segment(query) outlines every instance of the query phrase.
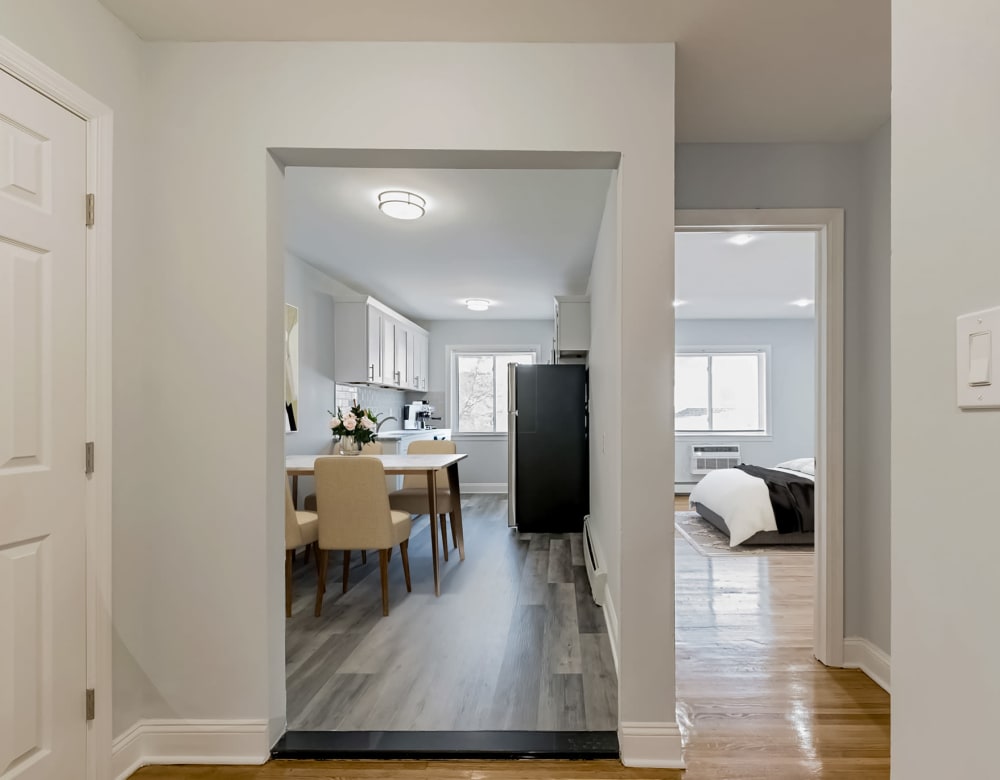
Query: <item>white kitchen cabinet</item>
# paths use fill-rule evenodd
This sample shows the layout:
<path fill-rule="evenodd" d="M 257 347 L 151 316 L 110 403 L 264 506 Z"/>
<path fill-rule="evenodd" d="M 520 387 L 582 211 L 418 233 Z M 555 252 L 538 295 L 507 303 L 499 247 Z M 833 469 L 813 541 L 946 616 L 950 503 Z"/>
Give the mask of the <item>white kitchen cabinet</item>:
<path fill-rule="evenodd" d="M 553 362 L 557 363 L 569 360 L 577 360 L 585 358 L 590 348 L 590 302 L 587 296 L 557 296 L 554 301 L 555 332 Z"/>
<path fill-rule="evenodd" d="M 427 334 L 422 332 L 418 332 L 414 334 L 414 350 L 415 354 L 414 375 L 414 389 L 424 391 L 428 390 L 429 374 L 429 338 Z"/>
<path fill-rule="evenodd" d="M 348 384 L 362 384 L 403 389 L 420 389 L 417 378 L 421 364 L 417 349 L 417 342 L 427 343 L 428 335 L 426 331 L 372 298 L 359 296 L 350 298 L 334 298 L 334 377 L 337 382 Z"/>

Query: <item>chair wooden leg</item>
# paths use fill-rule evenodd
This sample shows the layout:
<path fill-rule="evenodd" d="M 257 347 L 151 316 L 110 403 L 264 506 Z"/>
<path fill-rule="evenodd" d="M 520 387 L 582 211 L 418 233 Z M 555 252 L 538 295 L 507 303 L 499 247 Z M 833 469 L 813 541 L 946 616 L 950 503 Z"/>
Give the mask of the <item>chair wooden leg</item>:
<path fill-rule="evenodd" d="M 348 589 L 349 575 L 350 567 L 351 551 L 345 550 L 343 554 L 343 587 L 342 592 L 346 593 Z"/>
<path fill-rule="evenodd" d="M 320 549 L 317 555 L 320 561 L 319 575 L 317 585 L 317 595 L 314 615 L 317 617 L 321 616 L 322 605 L 329 559 L 329 551 Z"/>
<path fill-rule="evenodd" d="M 362 550 L 361 553 L 362 564 L 366 564 L 367 562 L 367 554 L 366 550 Z"/>
<path fill-rule="evenodd" d="M 388 548 L 387 553 L 387 559 L 390 560 L 391 560 L 392 552 L 392 548 Z"/>
<path fill-rule="evenodd" d="M 285 584 L 286 618 L 291 617 L 293 594 L 293 550 L 286 550 L 285 569 Z"/>
<path fill-rule="evenodd" d="M 458 527 L 455 514 L 453 511 L 450 515 L 450 520 L 452 531 L 452 536 L 453 544 L 454 548 L 458 549 L 458 540 L 459 538 Z"/>
<path fill-rule="evenodd" d="M 306 545 L 304 552 L 304 556 L 303 559 L 305 564 L 309 564 L 310 557 L 311 545 Z"/>
<path fill-rule="evenodd" d="M 408 540 L 404 540 L 400 545 L 400 549 L 403 568 L 407 592 L 412 592 L 410 569 L 408 555 Z"/>
<path fill-rule="evenodd" d="M 440 526 L 440 530 L 442 542 L 444 560 L 446 563 L 449 559 L 449 551 L 447 537 L 446 515 L 440 514 L 438 517 Z"/>
<path fill-rule="evenodd" d="M 319 579 L 320 572 L 320 568 L 319 551 L 318 542 L 315 542 L 311 545 L 314 549 L 314 555 L 313 555 L 317 576 Z"/>
<path fill-rule="evenodd" d="M 379 550 L 382 599 L 383 616 L 388 616 L 389 612 L 388 577 L 389 550 Z"/>

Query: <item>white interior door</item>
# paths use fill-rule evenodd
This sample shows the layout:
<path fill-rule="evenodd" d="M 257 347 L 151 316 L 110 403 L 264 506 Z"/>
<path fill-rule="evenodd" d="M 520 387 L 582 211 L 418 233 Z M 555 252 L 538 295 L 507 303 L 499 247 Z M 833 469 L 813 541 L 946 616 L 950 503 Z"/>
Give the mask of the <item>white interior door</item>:
<path fill-rule="evenodd" d="M 0 780 L 80 779 L 86 772 L 86 623 L 85 514 L 86 206 L 86 125 L 80 119 L 7 74 L 0 71 Z"/>

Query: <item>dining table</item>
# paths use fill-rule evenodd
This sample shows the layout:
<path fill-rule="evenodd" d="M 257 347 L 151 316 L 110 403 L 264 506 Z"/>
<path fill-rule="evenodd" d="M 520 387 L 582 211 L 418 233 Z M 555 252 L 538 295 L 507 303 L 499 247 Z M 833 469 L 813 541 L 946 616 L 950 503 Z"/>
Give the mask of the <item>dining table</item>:
<path fill-rule="evenodd" d="M 458 463 L 469 455 L 460 453 L 452 454 L 398 454 L 362 455 L 357 457 L 375 457 L 381 462 L 387 476 L 405 475 L 424 475 L 427 479 L 433 575 L 436 596 L 440 596 L 440 573 L 438 543 L 439 520 L 437 510 L 437 473 L 443 469 L 447 472 L 449 490 L 453 496 L 461 496 L 458 469 Z M 297 507 L 297 481 L 299 476 L 314 476 L 316 459 L 320 457 L 355 457 L 343 455 L 287 455 L 286 460 L 286 474 L 292 477 L 293 501 Z M 460 499 L 452 502 L 456 533 L 455 541 L 459 549 L 460 557 L 464 561 L 464 539 Z"/>

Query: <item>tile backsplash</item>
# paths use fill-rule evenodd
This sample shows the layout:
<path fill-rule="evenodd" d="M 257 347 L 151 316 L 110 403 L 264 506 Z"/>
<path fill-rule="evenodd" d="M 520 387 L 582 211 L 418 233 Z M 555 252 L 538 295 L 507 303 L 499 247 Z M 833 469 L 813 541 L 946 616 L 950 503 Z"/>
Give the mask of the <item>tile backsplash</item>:
<path fill-rule="evenodd" d="M 380 419 L 389 416 L 397 418 L 384 424 L 383 430 L 395 430 L 403 427 L 401 422 L 405 397 L 404 391 L 364 386 L 346 385 L 336 384 L 336 406 L 344 411 L 356 403 L 360 404 L 363 408 L 370 408 L 378 414 Z"/>

